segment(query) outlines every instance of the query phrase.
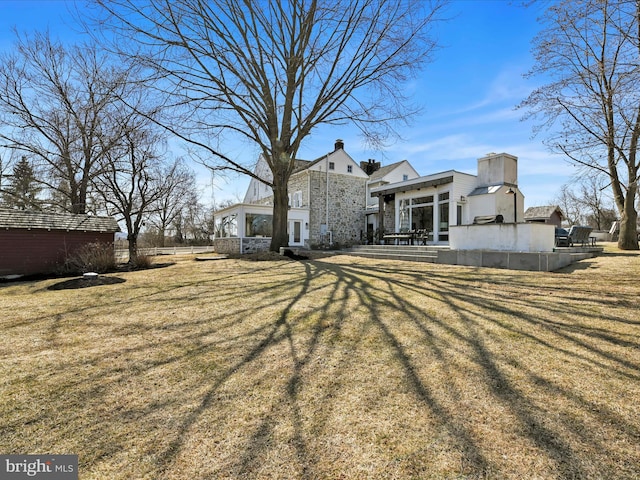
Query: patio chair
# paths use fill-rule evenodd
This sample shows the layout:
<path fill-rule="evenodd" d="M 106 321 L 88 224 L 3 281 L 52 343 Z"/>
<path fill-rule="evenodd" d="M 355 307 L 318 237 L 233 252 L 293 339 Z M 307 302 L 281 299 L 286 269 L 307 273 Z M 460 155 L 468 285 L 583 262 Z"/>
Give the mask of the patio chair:
<path fill-rule="evenodd" d="M 570 229 L 568 234 L 570 246 L 579 245 L 583 247 L 589 245 L 589 236 L 592 231 L 592 227 L 582 226 L 572 226 Z"/>

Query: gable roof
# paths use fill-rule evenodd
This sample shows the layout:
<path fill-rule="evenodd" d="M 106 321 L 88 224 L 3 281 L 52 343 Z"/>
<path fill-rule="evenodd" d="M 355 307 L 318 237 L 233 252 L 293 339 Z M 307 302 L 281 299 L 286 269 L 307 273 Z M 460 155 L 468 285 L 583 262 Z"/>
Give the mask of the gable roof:
<path fill-rule="evenodd" d="M 382 178 L 406 161 L 404 160 L 397 162 L 381 167 L 370 175 L 370 182 L 374 182 Z"/>
<path fill-rule="evenodd" d="M 551 205 L 553 206 L 540 206 L 530 207 L 526 210 L 524 214 L 524 218 L 529 220 L 540 219 L 547 219 L 551 217 L 557 211 L 561 218 L 564 217 L 561 210 L 560 210 L 559 206 Z"/>
<path fill-rule="evenodd" d="M 119 225 L 113 217 L 104 217 L 82 214 L 65 214 L 6 209 L 0 209 L 0 229 L 56 230 L 73 231 L 113 233 L 121 231 Z"/>
<path fill-rule="evenodd" d="M 292 172 L 292 173 L 296 173 L 305 170 L 318 161 L 319 160 L 311 161 L 299 159 L 295 159 L 294 162 L 294 168 Z"/>

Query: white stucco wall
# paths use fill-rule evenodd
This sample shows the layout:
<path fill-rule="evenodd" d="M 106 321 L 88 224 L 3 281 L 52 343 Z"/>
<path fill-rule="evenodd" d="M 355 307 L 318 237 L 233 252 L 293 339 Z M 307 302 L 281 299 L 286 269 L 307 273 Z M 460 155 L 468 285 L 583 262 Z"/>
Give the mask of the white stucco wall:
<path fill-rule="evenodd" d="M 473 222 L 474 217 L 478 216 L 493 215 L 502 215 L 505 223 L 514 223 L 514 196 L 510 194 L 505 194 L 509 187 L 503 186 L 496 186 L 495 193 L 475 195 L 468 198 L 470 220 L 469 224 Z M 524 197 L 520 191 L 516 189 L 516 198 L 517 218 L 520 223 L 524 218 Z"/>
<path fill-rule="evenodd" d="M 517 185 L 517 157 L 506 153 L 490 154 L 486 156 L 478 159 L 478 186 L 485 186 L 501 184 L 510 184 Z"/>
<path fill-rule="evenodd" d="M 553 252 L 555 240 L 554 235 L 555 227 L 551 225 L 528 223 L 512 224 L 467 225 L 450 227 L 449 244 L 452 250 L 489 250 L 523 252 Z"/>

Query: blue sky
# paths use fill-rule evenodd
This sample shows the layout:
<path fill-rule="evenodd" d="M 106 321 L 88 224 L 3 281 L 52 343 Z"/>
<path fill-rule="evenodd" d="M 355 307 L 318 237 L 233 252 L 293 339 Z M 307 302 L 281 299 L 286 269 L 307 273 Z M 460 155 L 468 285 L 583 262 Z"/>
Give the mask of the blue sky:
<path fill-rule="evenodd" d="M 316 158 L 333 149 L 334 140 L 341 137 L 345 142 L 345 150 L 357 161 L 374 158 L 387 164 L 407 158 L 420 174 L 426 175 L 451 169 L 475 174 L 477 159 L 490 152 L 506 152 L 519 157 L 519 186 L 525 197 L 525 207 L 547 204 L 557 195 L 574 171 L 564 158 L 550 154 L 542 142 L 542 137 L 532 138 L 532 123 L 520 121 L 522 113 L 514 109 L 536 86 L 535 81 L 522 78 L 532 65 L 531 41 L 538 30 L 536 7 L 524 8 L 518 0 L 453 0 L 447 11 L 449 20 L 438 25 L 435 32 L 442 46 L 419 78 L 406 86 L 425 109 L 402 134 L 403 138 L 382 152 L 365 149 L 356 130 L 346 127 L 321 128 L 303 145 L 298 157 L 308 159 Z M 20 32 L 48 28 L 53 34 L 72 39 L 76 35 L 68 11 L 70 3 L 64 0 L 0 0 L 0 51 L 10 48 L 14 38 L 11 28 L 15 26 Z M 215 178 L 214 201 L 242 199 L 249 179 L 232 176 L 225 179 Z M 199 169 L 203 201 L 208 202 L 212 199 L 211 179 L 204 169 Z M 245 147 L 228 153 L 249 161 L 257 156 L 257 151 Z"/>

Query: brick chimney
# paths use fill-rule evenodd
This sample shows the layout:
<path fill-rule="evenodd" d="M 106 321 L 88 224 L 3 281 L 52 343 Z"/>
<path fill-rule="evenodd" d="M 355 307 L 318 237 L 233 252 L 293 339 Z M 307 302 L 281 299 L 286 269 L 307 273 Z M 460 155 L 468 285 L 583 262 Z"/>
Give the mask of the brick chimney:
<path fill-rule="evenodd" d="M 334 150 L 334 151 L 341 150 L 339 149 L 344 149 L 344 142 L 342 139 L 338 139 L 335 141 Z"/>

